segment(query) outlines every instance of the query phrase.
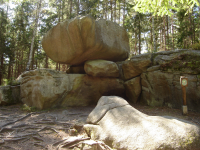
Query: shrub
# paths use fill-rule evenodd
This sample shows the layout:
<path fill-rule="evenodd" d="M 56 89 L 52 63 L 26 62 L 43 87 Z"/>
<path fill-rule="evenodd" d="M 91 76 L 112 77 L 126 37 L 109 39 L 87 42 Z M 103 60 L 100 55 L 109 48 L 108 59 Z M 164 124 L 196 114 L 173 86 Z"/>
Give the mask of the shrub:
<path fill-rule="evenodd" d="M 200 43 L 196 43 L 192 45 L 192 49 L 195 50 L 200 50 Z"/>

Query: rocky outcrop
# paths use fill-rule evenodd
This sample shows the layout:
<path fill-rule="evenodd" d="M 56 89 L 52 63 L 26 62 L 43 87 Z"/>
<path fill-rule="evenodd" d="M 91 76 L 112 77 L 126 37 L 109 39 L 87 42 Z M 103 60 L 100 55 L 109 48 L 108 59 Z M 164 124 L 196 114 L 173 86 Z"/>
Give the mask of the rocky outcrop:
<path fill-rule="evenodd" d="M 50 58 L 56 62 L 73 65 L 77 65 L 82 64 L 86 61 L 89 60 L 101 59 L 113 61 L 122 61 L 128 58 L 130 49 L 129 46 L 129 39 L 125 29 L 117 24 L 113 22 L 102 19 L 95 21 L 92 17 L 88 16 L 82 17 L 77 17 L 73 19 L 64 21 L 65 22 L 60 23 L 47 32 L 43 38 L 42 45 L 46 53 Z"/>
<path fill-rule="evenodd" d="M 123 81 L 119 79 L 113 78 L 104 78 L 92 77 L 85 74 L 67 74 L 63 72 L 45 69 L 37 69 L 37 70 L 26 72 L 21 75 L 21 98 L 24 103 L 31 107 L 35 107 L 41 109 L 43 109 L 58 106 L 64 106 L 62 107 L 71 106 L 86 106 L 93 103 L 93 104 L 97 103 L 98 99 L 103 95 L 115 95 L 124 96 L 124 90 Z"/>
<path fill-rule="evenodd" d="M 137 78 L 134 78 L 125 82 L 124 84 L 125 88 L 126 96 L 128 98 L 129 102 L 136 103 L 139 99 L 140 93 L 141 95 L 141 90 L 140 77 L 135 77 Z"/>
<path fill-rule="evenodd" d="M 84 125 L 84 128 L 87 134 L 94 140 L 100 140 L 104 142 L 110 146 L 115 149 L 121 150 L 128 149 L 132 150 L 141 149 L 155 150 L 156 149 L 198 149 L 200 145 L 200 131 L 199 127 L 184 120 L 181 120 L 173 117 L 167 116 L 159 117 L 161 116 L 149 116 L 142 113 L 131 106 L 123 99 L 119 97 L 113 96 L 107 96 L 109 97 L 102 96 L 97 105 L 93 111 L 89 115 L 87 119 L 88 124 Z"/>
<path fill-rule="evenodd" d="M 115 77 L 115 78 L 119 77 L 119 70 L 117 64 L 111 61 L 101 60 L 91 60 L 93 61 L 89 61 L 85 62 L 84 69 L 87 74 L 95 77 Z"/>
<path fill-rule="evenodd" d="M 1 86 L 0 89 L 0 106 L 4 105 L 8 105 L 15 104 L 21 102 L 20 95 L 20 86 L 18 85 L 9 85 L 7 86 Z"/>
<path fill-rule="evenodd" d="M 131 58 L 130 60 L 126 61 L 122 64 L 122 68 L 124 76 L 124 79 L 127 80 L 128 80 L 134 77 L 138 76 L 142 73 L 146 71 L 146 70 L 151 64 L 151 54 L 144 54 L 140 55 L 137 55 Z"/>
<path fill-rule="evenodd" d="M 142 87 L 140 99 L 137 101 L 147 104 L 151 106 L 167 106 L 171 108 L 181 108 L 183 99 L 181 86 L 180 83 L 180 76 L 184 76 L 188 77 L 188 87 L 186 88 L 187 102 L 188 109 L 191 110 L 200 112 L 200 68 L 199 69 L 200 63 L 200 51 L 190 50 L 179 50 L 175 51 L 167 51 L 154 53 L 150 54 L 146 54 L 138 55 L 133 57 L 128 61 L 123 62 L 122 66 L 124 77 L 127 81 L 125 82 L 126 94 L 129 100 L 134 99 L 129 96 L 134 94 L 136 90 L 129 91 L 134 88 L 127 87 L 127 83 L 133 83 L 129 85 L 135 85 L 135 87 Z M 133 80 L 137 76 L 141 76 L 141 84 Z"/>

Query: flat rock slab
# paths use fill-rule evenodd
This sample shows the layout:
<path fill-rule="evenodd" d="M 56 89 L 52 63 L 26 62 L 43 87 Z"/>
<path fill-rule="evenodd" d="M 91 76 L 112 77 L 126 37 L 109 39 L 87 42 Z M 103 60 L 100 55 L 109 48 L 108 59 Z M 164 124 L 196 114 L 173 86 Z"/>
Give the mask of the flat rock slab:
<path fill-rule="evenodd" d="M 117 149 L 128 149 L 133 150 L 137 149 L 144 150 L 167 149 L 198 149 L 200 145 L 200 131 L 199 127 L 187 121 L 168 116 L 149 116 L 142 113 L 131 106 L 123 99 L 118 97 L 112 96 L 102 97 L 99 101 L 95 109 L 92 111 L 87 120 L 88 124 L 84 125 L 84 128 L 88 135 L 94 140 L 101 140 L 110 146 Z M 109 107 L 111 100 L 112 99 L 112 104 L 116 107 Z M 115 101 L 116 104 L 113 103 Z"/>
<path fill-rule="evenodd" d="M 50 58 L 56 62 L 73 65 L 78 65 L 83 63 L 88 60 L 92 60 L 101 59 L 113 61 L 122 61 L 128 58 L 130 50 L 128 34 L 124 28 L 115 23 L 110 21 L 106 21 L 105 19 L 100 19 L 95 21 L 91 16 L 85 16 L 81 17 L 78 17 L 59 23 L 46 33 L 42 41 L 42 45 L 46 53 Z"/>

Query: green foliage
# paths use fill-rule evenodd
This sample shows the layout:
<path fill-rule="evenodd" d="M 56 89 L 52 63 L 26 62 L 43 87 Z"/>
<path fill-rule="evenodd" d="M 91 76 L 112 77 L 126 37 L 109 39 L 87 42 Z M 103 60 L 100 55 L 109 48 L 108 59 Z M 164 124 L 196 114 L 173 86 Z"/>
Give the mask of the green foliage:
<path fill-rule="evenodd" d="M 176 11 L 180 11 L 178 10 L 183 9 L 187 10 L 187 12 L 191 11 L 191 8 L 195 6 L 193 5 L 198 5 L 199 7 L 199 3 L 198 0 L 152 0 L 133 0 L 135 1 L 129 0 L 128 2 L 132 4 L 135 4 L 134 9 L 139 12 L 142 13 L 153 13 L 153 15 L 163 16 L 165 15 L 169 15 L 169 16 L 173 15 L 173 12 L 170 10 Z"/>
<path fill-rule="evenodd" d="M 29 112 L 33 112 L 37 111 L 37 108 L 35 107 L 30 107 L 25 104 L 24 104 L 21 109 L 24 111 Z"/>

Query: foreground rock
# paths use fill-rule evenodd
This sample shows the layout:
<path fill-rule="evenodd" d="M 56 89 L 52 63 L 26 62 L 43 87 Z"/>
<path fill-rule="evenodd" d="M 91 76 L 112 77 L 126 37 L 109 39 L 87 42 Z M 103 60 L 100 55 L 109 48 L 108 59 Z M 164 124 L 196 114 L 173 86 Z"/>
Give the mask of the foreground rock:
<path fill-rule="evenodd" d="M 119 69 L 116 63 L 112 62 L 113 61 L 99 60 L 93 60 L 91 61 L 87 61 L 84 66 L 84 69 L 87 74 L 92 76 L 103 77 L 119 77 Z"/>
<path fill-rule="evenodd" d="M 50 58 L 56 62 L 68 64 L 73 65 L 78 65 L 83 63 L 88 60 L 102 59 L 106 60 L 117 61 L 121 61 L 127 59 L 129 55 L 130 50 L 129 45 L 129 39 L 125 29 L 121 27 L 117 24 L 110 21 L 107 21 L 103 19 L 96 21 L 90 16 L 83 17 L 77 17 L 73 19 L 60 23 L 47 32 L 42 41 L 42 45 L 45 51 Z"/>
<path fill-rule="evenodd" d="M 93 77 L 83 74 L 66 74 L 66 73 L 53 70 L 43 69 L 32 70 L 21 75 L 21 89 L 20 87 L 22 101 L 29 106 L 38 108 L 43 109 L 58 106 L 64 106 L 62 107 L 71 106 L 86 106 L 90 104 L 96 104 L 99 98 L 103 95 L 113 95 L 124 96 L 124 90 L 123 81 L 119 79 L 113 78 L 103 78 Z"/>
<path fill-rule="evenodd" d="M 110 146 L 117 149 L 128 149 L 132 150 L 137 149 L 145 150 L 166 149 L 198 149 L 200 145 L 200 131 L 199 127 L 189 122 L 172 117 L 168 116 L 149 116 L 142 113 L 137 110 L 131 106 L 123 99 L 119 97 L 113 96 L 106 97 L 102 96 L 95 108 L 88 117 L 87 122 L 91 124 L 84 125 L 84 128 L 87 133 L 93 140 L 97 139 L 103 141 Z"/>

